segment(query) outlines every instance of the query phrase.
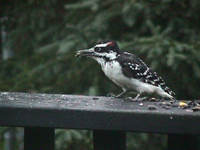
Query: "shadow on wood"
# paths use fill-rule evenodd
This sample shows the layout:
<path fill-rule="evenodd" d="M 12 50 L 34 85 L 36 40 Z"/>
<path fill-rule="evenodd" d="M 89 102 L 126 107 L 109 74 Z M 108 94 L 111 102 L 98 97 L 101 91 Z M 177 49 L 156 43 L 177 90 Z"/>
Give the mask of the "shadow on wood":
<path fill-rule="evenodd" d="M 54 128 L 50 128 L 34 127 L 25 127 L 24 132 L 24 150 L 54 150 L 54 138 L 55 134 L 54 132 Z"/>
<path fill-rule="evenodd" d="M 95 130 L 94 129 L 93 134 L 94 150 L 125 150 L 126 148 L 126 136 L 125 132 L 119 131 L 109 131 L 99 130 Z"/>
<path fill-rule="evenodd" d="M 168 137 L 168 150 L 198 150 L 198 139 L 196 135 L 181 135 L 173 134 L 169 134 Z"/>

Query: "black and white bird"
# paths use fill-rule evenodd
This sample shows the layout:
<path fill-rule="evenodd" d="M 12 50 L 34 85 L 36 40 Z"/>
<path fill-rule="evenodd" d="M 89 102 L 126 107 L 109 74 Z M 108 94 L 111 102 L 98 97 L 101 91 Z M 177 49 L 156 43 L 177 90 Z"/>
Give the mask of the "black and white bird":
<path fill-rule="evenodd" d="M 144 63 L 140 58 L 133 54 L 126 52 L 121 51 L 118 46 L 116 42 L 112 41 L 105 41 L 97 43 L 94 47 L 84 50 L 79 50 L 76 55 L 79 56 L 86 56 L 91 58 L 95 60 L 100 64 L 103 71 L 107 77 L 117 85 L 122 88 L 122 92 L 115 97 L 120 97 L 126 93 L 130 91 L 134 91 L 137 92 L 137 96 L 133 99 L 135 100 L 138 99 L 141 95 L 145 94 L 163 97 L 163 98 L 174 99 L 175 94 L 171 89 L 167 87 L 163 79 L 155 72 Z"/>

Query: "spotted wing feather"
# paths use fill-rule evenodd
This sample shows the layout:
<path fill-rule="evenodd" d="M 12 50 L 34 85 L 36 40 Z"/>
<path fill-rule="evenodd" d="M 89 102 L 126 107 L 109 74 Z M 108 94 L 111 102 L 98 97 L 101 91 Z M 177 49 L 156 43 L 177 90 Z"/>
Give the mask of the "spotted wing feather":
<path fill-rule="evenodd" d="M 137 79 L 145 83 L 147 83 L 155 86 L 160 87 L 166 92 L 172 96 L 175 96 L 175 94 L 171 89 L 167 87 L 163 79 L 159 76 L 158 76 L 156 72 L 152 71 L 152 69 L 147 66 L 141 59 L 132 54 L 128 53 L 124 52 L 126 53 L 121 54 L 118 58 L 118 60 L 122 66 L 122 72 L 128 77 L 132 78 Z"/>

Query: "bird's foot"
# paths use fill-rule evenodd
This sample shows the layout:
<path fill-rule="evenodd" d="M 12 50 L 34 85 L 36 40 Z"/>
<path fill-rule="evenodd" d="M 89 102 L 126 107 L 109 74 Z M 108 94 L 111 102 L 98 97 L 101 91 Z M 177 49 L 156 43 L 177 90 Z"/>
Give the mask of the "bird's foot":
<path fill-rule="evenodd" d="M 131 97 L 126 97 L 125 100 L 136 102 L 139 100 Z"/>
<path fill-rule="evenodd" d="M 115 98 L 120 98 L 125 94 L 127 93 L 127 90 L 122 90 L 124 91 L 115 96 Z"/>
<path fill-rule="evenodd" d="M 127 97 L 126 100 L 129 100 L 135 102 L 141 102 L 147 100 L 147 97 L 137 97 L 133 98 L 131 97 Z"/>
<path fill-rule="evenodd" d="M 117 98 L 121 98 L 123 96 L 119 94 L 120 95 L 116 95 L 113 97 Z"/>

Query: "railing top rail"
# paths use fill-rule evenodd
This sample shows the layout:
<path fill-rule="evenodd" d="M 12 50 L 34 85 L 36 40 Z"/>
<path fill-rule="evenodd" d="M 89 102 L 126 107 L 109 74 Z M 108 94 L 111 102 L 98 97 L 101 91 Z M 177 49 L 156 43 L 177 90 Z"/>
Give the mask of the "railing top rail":
<path fill-rule="evenodd" d="M 192 112 L 188 109 L 184 109 L 175 107 L 171 107 L 167 109 L 162 107 L 159 102 L 133 102 L 129 100 L 110 98 L 112 97 L 99 97 L 89 96 L 73 95 L 51 94 L 38 94 L 20 93 L 0 92 L 0 126 L 11 126 L 34 127 L 49 127 L 62 128 L 85 129 L 121 130 L 126 131 L 151 132 L 158 133 L 177 133 L 200 134 L 200 111 Z"/>

